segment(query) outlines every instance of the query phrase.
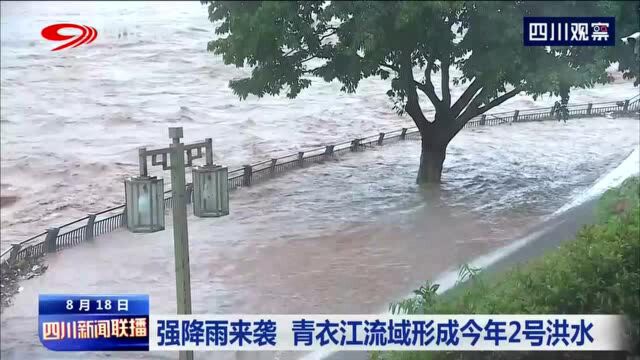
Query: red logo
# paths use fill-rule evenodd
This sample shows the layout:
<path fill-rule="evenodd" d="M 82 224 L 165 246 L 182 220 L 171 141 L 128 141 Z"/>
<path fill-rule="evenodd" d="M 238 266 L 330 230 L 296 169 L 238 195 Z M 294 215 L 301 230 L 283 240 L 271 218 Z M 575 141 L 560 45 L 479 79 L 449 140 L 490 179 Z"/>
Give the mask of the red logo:
<path fill-rule="evenodd" d="M 96 38 L 98 33 L 95 28 L 88 26 L 69 23 L 57 23 L 43 28 L 41 32 L 42 37 L 48 40 L 55 41 L 62 41 L 72 39 L 72 40 L 64 44 L 51 50 L 54 51 L 61 50 L 70 47 L 75 47 L 93 42 Z M 58 32 L 62 29 L 78 29 L 82 31 L 82 33 L 78 35 L 63 35 Z"/>

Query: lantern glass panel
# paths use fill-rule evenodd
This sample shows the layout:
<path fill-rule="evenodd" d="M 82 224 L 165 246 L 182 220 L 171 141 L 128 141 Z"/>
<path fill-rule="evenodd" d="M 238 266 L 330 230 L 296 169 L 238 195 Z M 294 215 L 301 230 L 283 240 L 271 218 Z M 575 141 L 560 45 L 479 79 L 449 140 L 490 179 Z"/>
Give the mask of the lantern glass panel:
<path fill-rule="evenodd" d="M 226 182 L 222 183 L 220 175 L 221 169 L 227 169 L 217 165 L 206 165 L 208 166 L 194 167 L 192 171 L 193 186 L 194 190 L 193 197 L 193 207 L 194 215 L 201 217 L 216 217 L 223 216 L 228 214 L 228 204 L 225 211 L 224 202 L 228 202 L 228 194 L 222 191 L 226 188 Z"/>
<path fill-rule="evenodd" d="M 219 210 L 223 216 L 229 214 L 229 205 L 228 182 L 228 167 L 220 167 L 217 172 L 219 191 L 220 195 L 218 204 Z"/>
<path fill-rule="evenodd" d="M 159 231 L 164 229 L 164 185 L 163 180 L 155 177 L 138 177 L 125 179 L 125 192 L 126 202 L 127 224 L 128 229 L 133 232 L 152 232 Z"/>

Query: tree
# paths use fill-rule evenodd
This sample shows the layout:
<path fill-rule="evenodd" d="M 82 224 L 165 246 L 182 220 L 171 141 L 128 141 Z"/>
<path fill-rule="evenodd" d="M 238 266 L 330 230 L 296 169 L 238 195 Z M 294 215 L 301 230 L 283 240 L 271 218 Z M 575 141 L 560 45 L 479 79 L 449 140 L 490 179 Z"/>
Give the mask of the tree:
<path fill-rule="evenodd" d="M 250 77 L 230 81 L 230 87 L 243 100 L 250 94 L 258 96 L 277 95 L 284 91 L 290 99 L 312 84 L 309 77 L 316 76 L 328 81 L 337 80 L 342 84 L 342 91 L 354 93 L 362 79 L 375 75 L 390 80 L 389 96 L 400 114 L 406 113 L 413 119 L 422 137 L 422 150 L 417 182 L 440 182 L 447 145 L 470 119 L 499 105 L 521 92 L 536 96 L 546 93 L 558 94 L 560 90 L 572 86 L 586 87 L 608 81 L 605 71 L 610 62 L 626 54 L 626 49 L 595 47 L 551 48 L 523 46 L 523 16 L 614 16 L 623 14 L 629 24 L 618 28 L 638 28 L 638 20 L 628 13 L 635 14 L 636 2 L 540 2 L 526 1 L 504 2 L 447 2 L 289 1 L 283 2 L 211 1 L 208 8 L 210 21 L 217 24 L 216 33 L 222 37 L 209 42 L 208 50 L 222 55 L 225 64 L 254 67 Z M 420 103 L 427 99 L 435 109 L 434 119 L 428 119 L 424 114 Z M 466 90 L 456 99 L 452 99 L 450 85 L 466 84 Z M 621 68 L 631 74 L 637 70 L 632 62 L 620 61 Z M 432 78 L 439 75 L 441 88 L 438 92 Z M 462 73 L 453 78 L 450 71 L 456 68 Z"/>

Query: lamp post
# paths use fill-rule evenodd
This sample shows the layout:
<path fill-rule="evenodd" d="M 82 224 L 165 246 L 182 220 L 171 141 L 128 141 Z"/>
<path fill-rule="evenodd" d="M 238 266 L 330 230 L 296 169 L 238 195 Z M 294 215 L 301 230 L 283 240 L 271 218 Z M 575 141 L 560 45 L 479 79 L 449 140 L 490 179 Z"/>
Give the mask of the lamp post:
<path fill-rule="evenodd" d="M 199 184 L 193 196 L 194 214 L 201 217 L 215 217 L 227 215 L 229 211 L 228 203 L 227 168 L 213 164 L 212 141 L 210 137 L 201 142 L 185 145 L 180 140 L 183 136 L 183 127 L 169 127 L 169 136 L 173 140 L 168 148 L 150 150 L 139 148 L 139 161 L 140 177 L 125 179 L 127 226 L 131 232 L 152 232 L 164 230 L 164 197 L 163 180 L 147 175 L 147 158 L 152 157 L 152 165 L 161 165 L 164 170 L 170 169 L 172 186 L 172 205 L 177 307 L 177 314 L 191 314 L 190 268 L 187 217 L 187 204 L 185 168 L 193 166 L 192 160 L 203 157 L 203 149 L 206 157 L 206 165 L 193 169 L 194 183 Z M 180 351 L 179 360 L 193 360 L 193 351 Z M 169 156 L 170 165 L 166 164 Z M 185 164 L 185 153 L 187 160 Z"/>

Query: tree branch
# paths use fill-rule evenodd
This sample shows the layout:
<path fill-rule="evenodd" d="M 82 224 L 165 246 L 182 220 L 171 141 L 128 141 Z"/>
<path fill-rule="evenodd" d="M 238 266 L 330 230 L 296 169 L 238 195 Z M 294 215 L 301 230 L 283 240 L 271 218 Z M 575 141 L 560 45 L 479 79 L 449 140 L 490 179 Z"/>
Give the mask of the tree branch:
<path fill-rule="evenodd" d="M 310 60 L 315 59 L 318 57 L 314 55 L 312 56 L 311 56 L 307 58 L 300 61 L 301 64 Z"/>
<path fill-rule="evenodd" d="M 433 63 L 431 62 L 427 64 L 427 68 L 425 71 L 425 84 L 421 83 L 414 80 L 416 87 L 422 91 L 426 95 L 437 110 L 441 108 L 442 104 L 441 100 L 437 96 L 432 82 L 430 77 L 433 67 Z"/>
<path fill-rule="evenodd" d="M 441 101 L 438 98 L 435 92 L 433 85 L 429 84 L 425 84 L 418 82 L 414 80 L 414 82 L 415 86 L 423 92 L 429 99 L 434 106 L 434 108 L 439 109 L 441 105 Z"/>
<path fill-rule="evenodd" d="M 499 105 L 518 94 L 521 90 L 518 86 L 512 90 L 503 94 L 500 96 L 494 99 L 484 106 L 480 107 L 477 104 L 479 101 L 480 96 L 477 96 L 472 103 L 463 114 L 459 116 L 456 120 L 456 126 L 454 135 L 461 130 L 468 121 L 474 117 L 479 115 Z"/>
<path fill-rule="evenodd" d="M 316 75 L 313 73 L 317 70 L 322 68 L 324 66 L 321 66 L 316 68 L 310 69 L 306 69 L 301 71 L 302 74 L 309 74 Z"/>
<path fill-rule="evenodd" d="M 473 115 L 475 116 L 483 113 L 499 105 L 518 94 L 522 90 L 518 87 L 517 87 L 512 90 L 494 99 L 484 106 L 477 109 L 478 113 L 479 114 Z"/>
<path fill-rule="evenodd" d="M 482 86 L 476 77 L 474 80 L 467 88 L 454 104 L 451 108 L 452 116 L 456 117 L 466 108 L 473 99 L 476 94 L 481 90 Z"/>
<path fill-rule="evenodd" d="M 381 62 L 380 64 L 379 62 L 379 66 L 386 67 L 398 73 L 400 72 L 400 69 L 398 67 L 391 64 L 389 64 Z"/>
<path fill-rule="evenodd" d="M 331 36 L 337 34 L 337 30 L 332 32 L 331 32 L 327 34 L 320 36 L 319 39 L 320 42 L 326 38 Z"/>
<path fill-rule="evenodd" d="M 449 67 L 450 65 L 448 59 L 446 62 L 442 62 L 440 72 L 441 70 L 441 83 L 442 103 L 448 110 L 451 106 L 451 97 L 449 85 Z"/>
<path fill-rule="evenodd" d="M 408 54 L 403 54 L 400 59 L 401 63 L 400 71 L 399 73 L 405 87 L 405 92 L 407 99 L 405 106 L 405 110 L 411 117 L 421 133 L 424 134 L 429 124 L 421 109 L 416 88 L 420 83 L 414 80 L 412 69 L 413 69 L 410 57 Z"/>

